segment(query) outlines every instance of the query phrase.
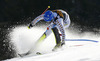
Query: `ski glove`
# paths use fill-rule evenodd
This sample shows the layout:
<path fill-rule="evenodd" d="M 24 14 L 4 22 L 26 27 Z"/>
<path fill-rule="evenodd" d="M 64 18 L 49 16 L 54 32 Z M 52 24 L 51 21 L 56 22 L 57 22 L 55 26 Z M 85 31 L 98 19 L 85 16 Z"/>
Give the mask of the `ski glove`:
<path fill-rule="evenodd" d="M 31 24 L 29 24 L 28 28 L 30 29 L 30 28 L 34 26 Z"/>

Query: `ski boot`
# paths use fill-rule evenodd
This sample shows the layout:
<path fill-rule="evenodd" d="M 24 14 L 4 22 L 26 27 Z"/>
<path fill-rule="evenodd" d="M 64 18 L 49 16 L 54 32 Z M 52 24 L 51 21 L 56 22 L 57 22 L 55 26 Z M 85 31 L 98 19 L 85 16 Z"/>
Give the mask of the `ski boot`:
<path fill-rule="evenodd" d="M 51 50 L 53 51 L 58 50 L 56 49 L 63 47 L 61 46 L 65 45 L 65 42 L 60 42 L 59 44 L 55 45 L 55 47 Z"/>
<path fill-rule="evenodd" d="M 58 50 L 56 49 L 61 48 L 61 43 L 60 43 L 56 45 L 55 46 L 52 50 L 53 51 Z"/>

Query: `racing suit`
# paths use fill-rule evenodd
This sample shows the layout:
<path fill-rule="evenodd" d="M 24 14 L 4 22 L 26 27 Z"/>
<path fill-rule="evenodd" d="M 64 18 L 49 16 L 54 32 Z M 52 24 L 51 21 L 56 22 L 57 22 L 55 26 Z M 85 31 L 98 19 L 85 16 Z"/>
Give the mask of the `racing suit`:
<path fill-rule="evenodd" d="M 54 16 L 54 19 L 51 22 L 47 28 L 47 30 L 44 33 L 41 38 L 38 40 L 41 41 L 43 40 L 46 38 L 51 34 L 52 30 L 56 38 L 56 45 L 61 44 L 62 43 L 62 45 L 65 44 L 65 28 L 68 28 L 70 26 L 70 22 L 71 22 L 69 16 L 64 10 L 52 10 Z M 38 22 L 41 20 L 45 19 L 43 18 L 44 14 L 38 16 L 38 17 L 35 18 L 34 20 L 31 22 L 30 26 L 34 26 Z M 61 32 L 59 33 L 59 32 Z M 62 33 L 60 34 L 60 33 Z"/>

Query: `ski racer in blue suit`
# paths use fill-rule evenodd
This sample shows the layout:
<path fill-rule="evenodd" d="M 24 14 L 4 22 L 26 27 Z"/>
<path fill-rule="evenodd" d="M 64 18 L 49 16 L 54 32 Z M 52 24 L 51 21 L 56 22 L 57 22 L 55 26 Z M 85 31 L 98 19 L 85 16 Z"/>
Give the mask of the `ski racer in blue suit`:
<path fill-rule="evenodd" d="M 47 30 L 44 32 L 44 34 L 41 36 L 41 38 L 38 40 L 41 41 L 43 40 L 46 38 L 51 34 L 52 30 L 54 34 L 56 39 L 56 46 L 54 47 L 54 49 L 51 50 L 55 50 L 56 48 L 60 47 L 65 44 L 65 28 L 68 28 L 70 26 L 70 22 L 71 22 L 69 16 L 66 11 L 63 10 L 52 10 L 53 11 L 49 10 L 45 12 L 44 14 L 38 16 L 38 17 L 35 18 L 29 25 L 28 28 L 30 28 L 33 27 L 37 22 L 39 22 L 40 20 L 43 20 L 47 22 L 50 22 L 50 25 L 47 27 Z M 59 33 L 59 32 L 61 32 Z M 60 33 L 62 33 L 60 34 Z"/>

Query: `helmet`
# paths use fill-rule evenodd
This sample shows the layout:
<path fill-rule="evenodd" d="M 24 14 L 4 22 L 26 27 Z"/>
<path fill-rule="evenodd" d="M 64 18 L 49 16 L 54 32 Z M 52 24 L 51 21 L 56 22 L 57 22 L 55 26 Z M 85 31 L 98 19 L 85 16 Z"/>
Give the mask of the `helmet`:
<path fill-rule="evenodd" d="M 54 17 L 53 12 L 49 10 L 45 12 L 44 15 L 44 21 L 48 21 L 47 22 L 52 20 Z"/>

